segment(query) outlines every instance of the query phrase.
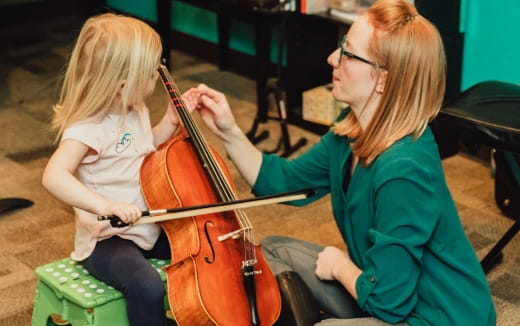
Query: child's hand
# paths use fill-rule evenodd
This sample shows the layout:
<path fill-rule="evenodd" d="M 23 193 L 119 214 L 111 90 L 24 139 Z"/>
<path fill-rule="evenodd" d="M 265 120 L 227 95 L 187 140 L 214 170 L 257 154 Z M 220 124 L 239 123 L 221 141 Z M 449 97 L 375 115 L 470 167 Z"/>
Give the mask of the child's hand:
<path fill-rule="evenodd" d="M 105 207 L 100 215 L 115 215 L 119 217 L 122 221 L 126 223 L 131 224 L 137 221 L 142 215 L 141 210 L 136 206 L 132 204 L 123 202 L 109 202 Z"/>
<path fill-rule="evenodd" d="M 184 93 L 181 97 L 186 108 L 190 113 L 194 111 L 197 107 L 199 105 L 200 93 L 197 89 L 192 88 Z M 170 101 L 167 109 L 166 114 L 170 124 L 176 128 L 180 124 L 180 120 L 178 116 L 177 111 L 172 102 Z"/>
<path fill-rule="evenodd" d="M 194 88 L 189 89 L 189 90 L 182 94 L 182 99 L 186 107 L 186 108 L 190 113 L 194 111 L 200 103 L 200 99 L 201 93 L 198 89 Z"/>

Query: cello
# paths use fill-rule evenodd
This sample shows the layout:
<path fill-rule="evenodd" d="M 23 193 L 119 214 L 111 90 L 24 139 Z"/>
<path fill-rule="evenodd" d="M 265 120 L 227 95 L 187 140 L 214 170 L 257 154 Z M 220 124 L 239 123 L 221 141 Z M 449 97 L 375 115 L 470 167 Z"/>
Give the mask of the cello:
<path fill-rule="evenodd" d="M 253 226 L 243 211 L 238 210 L 196 216 L 158 223 L 167 235 L 171 252 L 171 264 L 165 268 L 167 280 L 167 293 L 171 311 L 178 325 L 272 325 L 280 315 L 281 299 L 276 280 L 262 254 L 260 246 L 255 244 Z M 145 158 L 140 171 L 141 186 L 145 200 L 150 210 L 165 207 L 186 207 L 209 203 L 235 201 L 236 197 L 230 174 L 223 160 L 214 149 L 209 147 L 181 98 L 177 87 L 165 66 L 160 65 L 159 74 L 183 125 L 178 133 Z"/>

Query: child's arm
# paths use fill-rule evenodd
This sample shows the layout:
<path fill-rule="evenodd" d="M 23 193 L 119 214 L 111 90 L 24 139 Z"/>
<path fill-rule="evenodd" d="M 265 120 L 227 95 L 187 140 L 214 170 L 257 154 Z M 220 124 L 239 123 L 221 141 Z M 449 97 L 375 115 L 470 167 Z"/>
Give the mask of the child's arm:
<path fill-rule="evenodd" d="M 133 204 L 118 202 L 112 202 L 92 191 L 82 184 L 74 175 L 75 171 L 90 148 L 86 145 L 76 140 L 70 139 L 65 139 L 61 143 L 48 162 L 43 174 L 42 183 L 47 190 L 57 198 L 67 204 L 90 212 L 99 215 L 117 215 L 126 223 L 135 221 L 141 216 L 141 212 L 139 208 Z"/>
<path fill-rule="evenodd" d="M 177 129 L 180 123 L 176 112 L 171 102 L 170 102 L 163 117 L 159 123 L 153 127 L 152 131 L 154 138 L 154 144 L 156 147 L 168 140 L 174 133 Z"/>

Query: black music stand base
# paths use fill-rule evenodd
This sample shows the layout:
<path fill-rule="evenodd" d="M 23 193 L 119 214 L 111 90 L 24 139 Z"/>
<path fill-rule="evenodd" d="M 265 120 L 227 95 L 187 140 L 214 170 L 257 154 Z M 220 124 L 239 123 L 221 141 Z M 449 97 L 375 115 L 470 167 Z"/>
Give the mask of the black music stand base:
<path fill-rule="evenodd" d="M 267 122 L 269 120 L 274 120 L 279 121 L 281 130 L 281 136 L 275 149 L 264 151 L 266 153 L 276 153 L 282 150 L 280 157 L 288 157 L 291 155 L 303 146 L 307 144 L 307 139 L 302 137 L 292 146 L 288 128 L 286 108 L 285 92 L 281 90 L 280 83 L 278 78 L 269 78 L 266 89 L 266 96 L 273 94 L 276 102 L 278 116 L 276 117 L 269 116 L 266 111 L 268 110 L 259 108 L 251 129 L 246 135 L 254 145 L 269 137 L 269 132 L 265 130 L 260 133 L 261 134 L 256 135 L 259 124 Z"/>
<path fill-rule="evenodd" d="M 502 250 L 513 238 L 520 230 L 520 219 L 518 219 L 508 230 L 502 237 L 481 261 L 481 265 L 483 269 L 486 274 L 496 265 L 501 262 L 503 257 Z"/>
<path fill-rule="evenodd" d="M 283 78 L 283 50 L 285 46 L 286 39 L 285 24 L 285 16 L 284 12 L 278 12 L 281 18 L 279 43 L 278 48 L 277 73 L 275 78 L 268 78 L 266 83 L 265 94 L 261 94 L 267 98 L 273 93 L 276 104 L 278 116 L 272 117 L 267 114 L 268 108 L 267 101 L 256 101 L 259 103 L 265 103 L 265 105 L 258 105 L 257 112 L 253 125 L 250 131 L 245 134 L 254 145 L 269 137 L 269 131 L 264 131 L 257 135 L 256 134 L 259 124 L 267 122 L 269 119 L 279 121 L 281 130 L 281 135 L 276 148 L 270 151 L 264 151 L 267 153 L 275 153 L 281 151 L 280 157 L 288 157 L 307 143 L 307 139 L 302 137 L 293 145 L 291 144 L 287 122 L 286 97 L 286 93 L 283 89 L 284 85 Z"/>

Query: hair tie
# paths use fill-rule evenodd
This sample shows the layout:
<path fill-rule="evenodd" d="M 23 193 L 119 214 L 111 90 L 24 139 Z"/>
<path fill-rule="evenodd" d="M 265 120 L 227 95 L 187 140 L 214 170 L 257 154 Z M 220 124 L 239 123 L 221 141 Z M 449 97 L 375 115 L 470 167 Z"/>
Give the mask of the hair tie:
<path fill-rule="evenodd" d="M 416 16 L 418 16 L 418 14 L 413 14 L 415 15 L 406 15 L 404 18 L 403 24 L 405 24 L 411 21 L 414 21 Z"/>

